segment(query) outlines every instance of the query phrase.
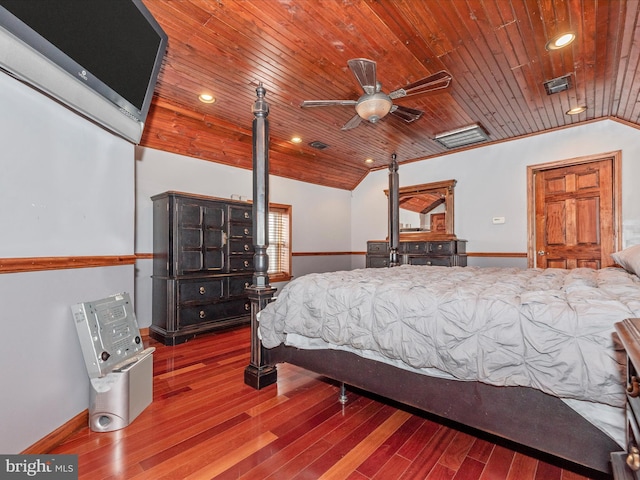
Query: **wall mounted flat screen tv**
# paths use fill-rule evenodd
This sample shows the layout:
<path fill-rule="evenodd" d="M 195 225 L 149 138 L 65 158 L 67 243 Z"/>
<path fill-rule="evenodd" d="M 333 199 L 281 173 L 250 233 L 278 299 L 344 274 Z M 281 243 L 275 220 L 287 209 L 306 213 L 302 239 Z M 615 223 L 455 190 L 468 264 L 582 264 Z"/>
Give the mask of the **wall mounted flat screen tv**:
<path fill-rule="evenodd" d="M 167 42 L 167 36 L 148 10 L 140 0 L 0 0 L 0 26 L 28 46 L 100 95 L 116 105 L 124 113 L 141 122 L 146 119 Z"/>

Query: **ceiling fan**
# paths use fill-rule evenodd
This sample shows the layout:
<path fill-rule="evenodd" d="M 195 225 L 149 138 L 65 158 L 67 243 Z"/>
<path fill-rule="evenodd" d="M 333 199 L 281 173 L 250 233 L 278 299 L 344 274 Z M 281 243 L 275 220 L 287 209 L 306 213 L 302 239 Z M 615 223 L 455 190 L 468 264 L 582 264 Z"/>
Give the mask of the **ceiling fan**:
<path fill-rule="evenodd" d="M 355 106 L 356 114 L 341 129 L 348 130 L 357 127 L 364 120 L 375 123 L 390 113 L 409 123 L 419 119 L 424 112 L 419 110 L 393 104 L 394 99 L 428 92 L 449 87 L 452 77 L 447 71 L 441 71 L 386 94 L 382 90 L 382 84 L 376 80 L 376 61 L 361 58 L 355 58 L 347 62 L 350 69 L 365 92 L 358 100 L 306 100 L 301 103 L 301 107 L 350 106 Z"/>

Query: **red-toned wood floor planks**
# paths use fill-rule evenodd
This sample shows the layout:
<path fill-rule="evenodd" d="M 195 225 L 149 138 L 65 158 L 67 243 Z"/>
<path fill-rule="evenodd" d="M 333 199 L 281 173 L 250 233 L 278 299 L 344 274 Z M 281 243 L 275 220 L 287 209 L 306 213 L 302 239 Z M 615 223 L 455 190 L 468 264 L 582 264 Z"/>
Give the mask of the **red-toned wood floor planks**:
<path fill-rule="evenodd" d="M 249 360 L 249 329 L 244 327 L 197 338 L 172 348 L 150 340 L 145 343 L 154 347 L 154 401 L 130 426 L 116 432 L 98 433 L 85 428 L 75 433 L 51 453 L 75 453 L 79 455 L 79 478 L 83 480 L 114 479 L 158 480 L 180 478 L 231 480 L 294 479 L 385 480 L 389 479 L 452 480 L 586 480 L 582 476 L 477 437 L 441 424 L 422 414 L 359 392 L 350 392 L 346 406 L 337 402 L 338 386 L 300 368 L 289 365 L 279 365 L 278 384 L 258 391 L 243 384 L 243 371 Z"/>

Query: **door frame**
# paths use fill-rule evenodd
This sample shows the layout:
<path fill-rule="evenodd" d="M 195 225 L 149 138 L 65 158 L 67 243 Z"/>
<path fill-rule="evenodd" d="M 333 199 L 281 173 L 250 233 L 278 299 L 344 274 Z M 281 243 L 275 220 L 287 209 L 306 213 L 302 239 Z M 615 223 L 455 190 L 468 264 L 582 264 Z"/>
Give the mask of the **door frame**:
<path fill-rule="evenodd" d="M 527 166 L 527 235 L 528 239 L 527 250 L 528 268 L 536 267 L 536 261 L 535 248 L 536 242 L 535 219 L 535 174 L 539 172 L 558 168 L 562 168 L 574 165 L 585 164 L 605 160 L 612 160 L 612 169 L 613 183 L 612 187 L 614 216 L 613 223 L 613 230 L 615 250 L 620 250 L 622 246 L 622 237 L 621 233 L 622 221 L 621 201 L 622 203 L 621 184 L 622 151 L 616 151 L 603 153 L 563 160 L 555 161 L 547 163 Z"/>

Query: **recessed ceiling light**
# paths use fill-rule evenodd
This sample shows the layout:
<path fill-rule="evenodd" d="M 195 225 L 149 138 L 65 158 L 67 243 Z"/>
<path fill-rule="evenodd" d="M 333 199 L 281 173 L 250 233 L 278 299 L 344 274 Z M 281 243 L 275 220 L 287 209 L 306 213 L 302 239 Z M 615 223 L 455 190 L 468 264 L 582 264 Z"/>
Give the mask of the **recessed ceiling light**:
<path fill-rule="evenodd" d="M 573 32 L 566 32 L 555 37 L 548 41 L 545 47 L 548 50 L 557 50 L 567 46 L 575 40 L 576 36 Z"/>
<path fill-rule="evenodd" d="M 370 164 L 374 163 L 374 160 L 371 158 L 367 158 L 363 161 L 365 161 L 365 163 Z"/>
<path fill-rule="evenodd" d="M 215 102 L 216 100 L 214 96 L 210 94 L 206 93 L 201 93 L 198 98 L 201 102 L 210 104 Z"/>
<path fill-rule="evenodd" d="M 564 113 L 566 113 L 568 115 L 576 115 L 584 112 L 588 108 L 585 106 L 580 106 L 572 108 Z"/>
<path fill-rule="evenodd" d="M 301 137 L 295 136 L 291 138 L 291 142 L 297 144 L 302 142 L 302 141 Z"/>

